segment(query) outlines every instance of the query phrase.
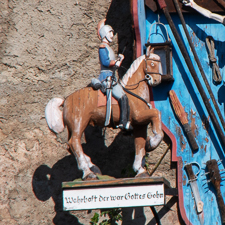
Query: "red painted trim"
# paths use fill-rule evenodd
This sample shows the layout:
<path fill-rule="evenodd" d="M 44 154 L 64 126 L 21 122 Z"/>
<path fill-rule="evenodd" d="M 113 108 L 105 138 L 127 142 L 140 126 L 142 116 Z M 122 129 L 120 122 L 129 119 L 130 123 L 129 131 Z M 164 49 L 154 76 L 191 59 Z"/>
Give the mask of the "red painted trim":
<path fill-rule="evenodd" d="M 136 41 L 136 56 L 137 58 L 141 56 L 142 51 L 141 50 L 142 47 L 141 42 L 140 31 L 139 27 L 138 12 L 138 0 L 133 0 L 133 10 L 132 8 L 133 14 L 133 18 L 134 26 Z M 150 86 L 150 102 L 153 107 L 155 106 L 153 96 L 152 88 Z"/>
<path fill-rule="evenodd" d="M 162 123 L 162 127 L 164 132 L 170 137 L 172 145 L 171 151 L 173 152 L 171 152 L 172 156 L 172 162 L 177 162 L 178 160 L 178 158 L 176 152 L 177 148 L 177 144 L 176 139 L 172 132 L 166 127 L 164 123 Z"/>
<path fill-rule="evenodd" d="M 178 194 L 178 198 L 179 210 L 182 218 L 185 224 L 190 225 L 191 225 L 191 223 L 187 217 L 186 212 L 184 207 L 183 188 L 183 169 L 182 171 L 183 166 L 182 157 L 177 157 L 177 144 L 175 136 L 172 133 L 162 122 L 162 128 L 165 133 L 170 137 L 172 144 L 171 155 L 172 153 L 172 162 L 176 162 L 177 164 L 177 180 Z M 134 25 L 136 40 L 136 57 L 142 56 L 141 55 L 141 47 L 142 49 L 140 34 L 138 18 L 138 0 L 133 0 L 133 17 Z M 154 101 L 152 88 L 150 88 L 150 101 L 153 107 L 155 106 Z"/>
<path fill-rule="evenodd" d="M 132 8 L 133 13 L 133 17 L 134 27 L 136 39 L 136 57 L 139 58 L 137 57 L 141 56 L 141 40 L 139 27 L 138 12 L 138 0 L 133 0 L 133 10 Z"/>
<path fill-rule="evenodd" d="M 183 166 L 182 157 L 177 157 L 177 144 L 176 139 L 172 132 L 162 123 L 162 127 L 164 132 L 170 137 L 172 145 L 171 152 L 171 154 L 172 162 L 176 162 L 177 164 L 177 178 L 178 196 L 178 207 L 182 218 L 186 225 L 191 225 L 191 223 L 187 217 L 186 212 L 184 207 L 183 188 L 183 169 L 182 171 Z"/>
<path fill-rule="evenodd" d="M 192 225 L 192 224 L 189 220 L 186 214 L 186 212 L 184 206 L 183 189 L 183 169 L 182 171 L 183 164 L 182 157 L 178 157 L 177 168 L 177 178 L 178 194 L 178 205 L 180 212 L 182 218 L 186 225 Z"/>

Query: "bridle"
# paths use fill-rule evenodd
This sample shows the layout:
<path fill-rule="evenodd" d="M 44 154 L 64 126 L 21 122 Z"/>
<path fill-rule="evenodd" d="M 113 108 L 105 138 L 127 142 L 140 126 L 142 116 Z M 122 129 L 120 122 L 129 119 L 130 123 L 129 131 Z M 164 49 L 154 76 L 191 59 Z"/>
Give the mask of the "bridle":
<path fill-rule="evenodd" d="M 147 68 L 147 64 L 148 66 L 147 61 L 150 60 L 154 62 L 155 61 L 159 63 L 160 63 L 161 66 L 161 60 L 154 59 L 152 58 L 148 58 L 145 54 L 145 60 L 144 58 L 145 62 L 145 67 L 144 72 L 145 70 L 145 75 L 154 74 L 162 75 L 162 73 L 160 72 L 156 72 L 148 71 Z"/>
<path fill-rule="evenodd" d="M 145 74 L 145 78 L 144 78 L 138 82 L 134 84 L 130 85 L 126 85 L 130 87 L 135 86 L 134 88 L 130 88 L 126 90 L 134 90 L 138 87 L 141 82 L 145 81 L 150 84 L 150 82 L 152 79 L 152 78 L 151 74 L 155 74 L 162 75 L 162 73 L 160 72 L 156 72 L 148 71 L 147 68 L 147 62 L 148 60 L 155 61 L 161 64 L 161 60 L 154 59 L 152 58 L 147 58 L 149 57 L 145 55 L 145 60 L 144 58 L 145 64 L 144 72 Z M 124 86 L 124 84 L 120 78 L 119 82 L 122 86 L 123 88 Z"/>
<path fill-rule="evenodd" d="M 134 93 L 129 90 L 133 90 L 137 88 L 141 82 L 146 81 L 149 85 L 150 83 L 151 82 L 153 78 L 152 78 L 151 74 L 155 74 L 162 75 L 160 72 L 156 72 L 148 71 L 147 68 L 147 60 L 155 61 L 160 63 L 161 65 L 161 61 L 156 59 L 148 58 L 146 57 L 149 57 L 145 55 L 145 68 L 144 70 L 145 74 L 145 78 L 141 80 L 137 83 L 136 84 L 128 85 L 126 86 L 135 86 L 137 87 L 128 89 L 124 87 L 125 86 L 121 84 L 122 81 L 121 80 L 119 81 L 125 92 L 126 92 L 141 100 L 146 103 L 149 108 L 151 109 L 152 107 L 150 103 L 145 100 L 145 99 Z"/>

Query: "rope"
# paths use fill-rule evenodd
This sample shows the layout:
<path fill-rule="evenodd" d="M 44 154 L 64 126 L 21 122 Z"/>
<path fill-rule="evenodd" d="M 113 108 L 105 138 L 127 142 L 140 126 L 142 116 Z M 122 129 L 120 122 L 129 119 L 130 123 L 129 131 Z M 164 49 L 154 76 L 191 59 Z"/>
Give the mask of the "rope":
<path fill-rule="evenodd" d="M 222 78 L 218 64 L 217 63 L 216 64 L 217 60 L 215 57 L 215 48 L 214 48 L 215 46 L 213 37 L 209 36 L 207 37 L 206 38 L 206 45 L 208 50 L 210 63 L 212 64 L 212 69 L 213 81 L 217 84 L 222 82 Z"/>

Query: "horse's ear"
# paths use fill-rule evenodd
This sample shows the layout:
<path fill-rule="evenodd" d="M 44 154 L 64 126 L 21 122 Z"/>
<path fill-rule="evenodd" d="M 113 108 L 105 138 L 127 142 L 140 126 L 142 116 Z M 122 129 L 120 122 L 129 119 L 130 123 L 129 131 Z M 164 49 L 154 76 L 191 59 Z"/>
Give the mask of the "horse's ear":
<path fill-rule="evenodd" d="M 147 48 L 146 53 L 146 57 L 149 57 L 151 52 L 151 47 L 150 44 Z"/>
<path fill-rule="evenodd" d="M 154 54 L 154 48 L 151 48 L 150 53 Z"/>

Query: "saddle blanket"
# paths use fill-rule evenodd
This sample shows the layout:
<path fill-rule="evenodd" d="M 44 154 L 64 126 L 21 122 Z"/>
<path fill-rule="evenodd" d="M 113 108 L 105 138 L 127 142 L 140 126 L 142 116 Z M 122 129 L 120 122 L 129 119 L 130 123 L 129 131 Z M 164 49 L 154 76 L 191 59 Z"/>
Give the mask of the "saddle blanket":
<path fill-rule="evenodd" d="M 98 102 L 97 106 L 100 107 L 101 106 L 105 106 L 107 101 L 106 96 L 107 95 L 104 95 L 99 89 L 98 92 Z M 114 98 L 112 96 L 112 104 L 118 104 L 118 101 Z"/>

